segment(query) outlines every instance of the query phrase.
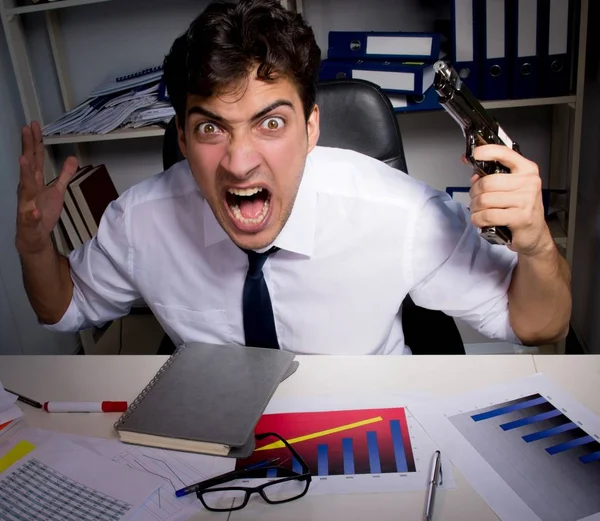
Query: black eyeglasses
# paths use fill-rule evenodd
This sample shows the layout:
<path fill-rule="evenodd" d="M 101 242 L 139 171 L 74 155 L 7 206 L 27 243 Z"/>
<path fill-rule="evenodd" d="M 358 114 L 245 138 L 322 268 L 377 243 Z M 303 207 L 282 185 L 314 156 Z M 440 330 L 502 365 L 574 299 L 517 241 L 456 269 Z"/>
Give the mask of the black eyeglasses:
<path fill-rule="evenodd" d="M 252 494 L 257 493 L 269 504 L 279 504 L 299 499 L 307 493 L 311 480 L 310 470 L 304 461 L 289 443 L 276 433 L 264 433 L 255 435 L 256 440 L 263 440 L 271 435 L 281 441 L 289 451 L 300 467 L 300 473 L 278 465 L 274 465 L 251 469 L 244 469 L 229 473 L 221 478 L 217 477 L 212 479 L 206 486 L 196 492 L 197 496 L 207 510 L 220 512 L 238 510 L 246 506 Z M 245 487 L 241 486 L 229 487 L 216 487 L 216 485 L 239 479 L 263 478 L 272 473 L 276 471 L 277 476 L 284 476 L 280 479 L 275 479 L 255 487 Z"/>

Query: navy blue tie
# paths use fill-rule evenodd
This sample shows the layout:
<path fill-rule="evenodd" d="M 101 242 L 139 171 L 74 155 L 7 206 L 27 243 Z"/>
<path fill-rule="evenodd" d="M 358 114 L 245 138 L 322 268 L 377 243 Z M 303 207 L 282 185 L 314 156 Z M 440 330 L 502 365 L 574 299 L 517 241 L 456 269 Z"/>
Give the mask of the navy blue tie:
<path fill-rule="evenodd" d="M 275 253 L 280 248 L 274 247 L 261 254 L 251 250 L 243 250 L 248 254 L 249 265 L 243 290 L 243 319 L 245 335 L 245 346 L 279 349 L 272 306 L 268 288 L 265 281 L 262 269 L 269 255 Z"/>

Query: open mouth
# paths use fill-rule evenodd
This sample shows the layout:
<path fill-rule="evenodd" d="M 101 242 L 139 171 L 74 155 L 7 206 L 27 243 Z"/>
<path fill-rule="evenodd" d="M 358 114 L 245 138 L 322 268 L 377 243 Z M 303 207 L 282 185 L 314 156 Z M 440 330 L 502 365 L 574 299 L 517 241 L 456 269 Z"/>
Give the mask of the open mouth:
<path fill-rule="evenodd" d="M 264 221 L 268 213 L 271 195 L 267 189 L 260 187 L 254 187 L 252 188 L 229 188 L 226 194 L 226 200 L 231 213 L 236 220 L 245 225 L 259 225 Z"/>

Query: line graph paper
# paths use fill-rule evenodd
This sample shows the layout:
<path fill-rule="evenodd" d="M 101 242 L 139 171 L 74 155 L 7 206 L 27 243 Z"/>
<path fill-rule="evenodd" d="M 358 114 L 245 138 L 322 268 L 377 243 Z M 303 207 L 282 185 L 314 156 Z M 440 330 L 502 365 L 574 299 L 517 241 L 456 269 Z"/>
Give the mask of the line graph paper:
<path fill-rule="evenodd" d="M 175 491 L 186 486 L 203 480 L 218 474 L 232 470 L 234 461 L 204 455 L 129 445 L 118 443 L 109 442 L 106 446 L 100 449 L 102 453 L 116 463 L 163 478 L 165 482 L 132 519 L 136 521 L 146 520 L 173 521 L 186 519 L 203 506 L 194 494 L 179 498 L 175 498 Z"/>

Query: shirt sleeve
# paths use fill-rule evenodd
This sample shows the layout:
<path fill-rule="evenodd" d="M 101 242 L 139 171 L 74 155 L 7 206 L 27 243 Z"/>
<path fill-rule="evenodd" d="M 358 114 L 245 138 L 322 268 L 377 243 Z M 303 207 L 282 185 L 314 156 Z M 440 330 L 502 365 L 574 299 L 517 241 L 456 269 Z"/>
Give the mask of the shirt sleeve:
<path fill-rule="evenodd" d="M 505 246 L 491 244 L 481 237 L 478 230 L 472 225 L 468 209 L 455 201 L 447 194 L 427 187 L 425 201 L 416 218 L 410 253 L 413 280 L 410 294 L 415 304 L 425 308 L 440 310 L 451 316 L 461 318 L 479 332 L 489 338 L 500 339 L 521 345 L 510 324 L 508 308 L 508 290 L 518 258 L 517 254 Z"/>
<path fill-rule="evenodd" d="M 67 310 L 59 322 L 52 324 L 42 324 L 46 329 L 59 332 L 73 332 L 94 326 L 100 327 L 107 322 L 126 315 L 135 301 L 140 298 L 133 277 L 133 252 L 130 239 L 130 222 L 126 196 L 122 196 L 107 207 L 101 220 L 97 233 L 92 239 L 70 253 L 71 276 L 74 286 L 73 297 Z"/>

